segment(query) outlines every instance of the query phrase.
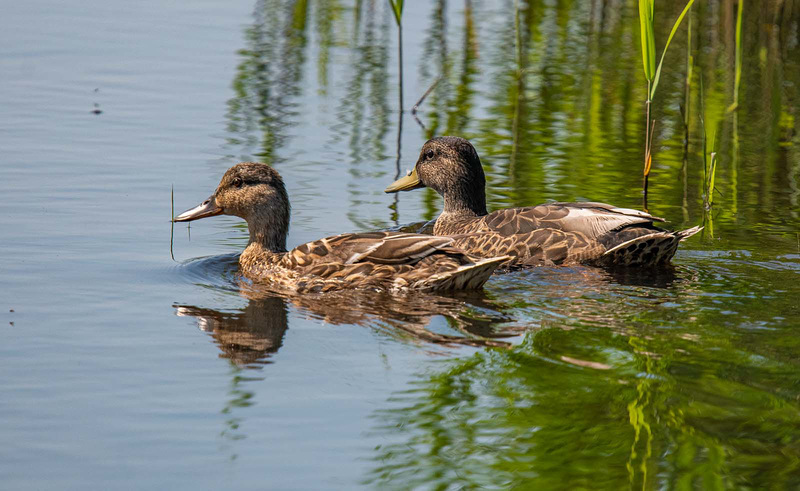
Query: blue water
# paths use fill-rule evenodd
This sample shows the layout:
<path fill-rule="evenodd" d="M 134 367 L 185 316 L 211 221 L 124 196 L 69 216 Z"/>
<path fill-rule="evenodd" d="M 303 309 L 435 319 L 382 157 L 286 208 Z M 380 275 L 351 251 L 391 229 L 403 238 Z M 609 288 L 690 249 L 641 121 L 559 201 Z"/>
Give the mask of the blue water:
<path fill-rule="evenodd" d="M 177 213 L 206 199 L 227 167 L 245 159 L 270 162 L 284 177 L 293 207 L 289 246 L 345 231 L 380 229 L 432 218 L 440 204 L 429 191 L 389 196 L 381 191 L 396 175 L 397 138 L 396 27 L 385 2 L 98 2 L 7 2 L 0 17 L 0 442 L 0 489 L 296 489 L 517 484 L 538 478 L 544 487 L 574 470 L 568 462 L 531 456 L 539 450 L 507 435 L 558 427 L 554 442 L 574 442 L 589 430 L 568 417 L 580 411 L 557 397 L 562 386 L 583 394 L 618 379 L 635 391 L 641 380 L 670 380 L 667 392 L 682 404 L 701 393 L 681 368 L 681 353 L 692 352 L 707 377 L 722 380 L 732 351 L 741 387 L 727 387 L 730 399 L 708 397 L 709 414 L 676 425 L 696 436 L 712 409 L 739 408 L 747 421 L 776 404 L 785 412 L 770 414 L 778 437 L 761 427 L 751 431 L 766 450 L 743 450 L 733 439 L 740 420 L 730 415 L 711 440 L 734 456 L 749 452 L 777 466 L 796 455 L 796 354 L 798 249 L 792 233 L 797 231 L 797 144 L 789 143 L 785 165 L 762 180 L 774 202 L 758 204 L 761 215 L 723 215 L 717 222 L 718 237 L 695 238 L 678 253 L 676 270 L 665 276 L 621 278 L 588 268 L 548 268 L 493 278 L 482 293 L 444 298 L 280 298 L 242 284 L 236 270 L 236 254 L 247 242 L 247 229 L 234 217 L 221 217 L 171 228 L 172 200 Z M 604 180 L 567 179 L 558 162 L 581 141 L 582 125 L 553 124 L 579 134 L 562 147 L 527 149 L 531 162 L 547 152 L 535 184 L 515 188 L 538 171 L 526 166 L 508 183 L 504 137 L 508 115 L 496 109 L 495 79 L 509 7 L 476 2 L 480 44 L 469 100 L 447 103 L 433 96 L 427 103 L 464 124 L 447 123 L 467 136 L 483 135 L 481 153 L 497 164 L 488 171 L 498 190 L 488 198 L 493 205 L 587 197 L 638 207 L 638 191 L 614 168 L 588 167 Z M 681 474 L 656 452 L 647 456 L 644 477 L 629 449 L 643 447 L 624 401 L 643 401 L 623 392 L 616 403 L 585 401 L 586 419 L 612 413 L 623 429 L 611 435 L 623 455 L 586 444 L 585 467 L 620 471 L 604 482 L 611 489 L 626 481 L 657 488 L 656 471 Z M 406 109 L 428 88 L 441 60 L 433 56 L 437 8 L 419 0 L 406 4 L 404 97 Z M 468 63 L 465 6 L 447 6 L 451 68 Z M 667 215 L 674 227 L 702 222 L 695 185 L 688 212 L 664 192 L 653 213 Z M 401 138 L 401 170 L 410 167 L 429 133 L 405 113 Z M 707 471 L 725 484 L 771 482 L 736 459 L 725 471 Z M 504 409 L 528 406 L 529 399 L 554 401 L 547 419 L 515 420 Z M 674 428 L 651 417 L 651 437 L 672 443 Z M 580 10 L 564 32 L 575 32 L 578 48 L 588 12 Z M 675 364 L 654 368 L 640 353 L 658 350 Z M 515 378 L 529 353 L 536 383 Z M 603 149 L 617 159 L 639 160 L 637 143 L 634 150 Z M 459 450 L 491 455 L 461 468 Z M 524 480 L 506 479 L 502 462 L 525 462 L 508 474 Z M 659 346 L 620 345 L 640 335 Z M 541 23 L 560 22 L 549 5 Z M 797 484 L 797 470 L 789 470 L 783 483 Z M 480 438 L 460 438 L 474 424 Z M 559 72 L 570 74 L 576 68 L 565 61 Z M 660 169 L 678 168 L 666 157 Z M 578 378 L 563 369 L 581 367 Z M 429 128 L 433 115 L 421 112 Z M 516 347 L 484 348 L 481 343 Z"/>

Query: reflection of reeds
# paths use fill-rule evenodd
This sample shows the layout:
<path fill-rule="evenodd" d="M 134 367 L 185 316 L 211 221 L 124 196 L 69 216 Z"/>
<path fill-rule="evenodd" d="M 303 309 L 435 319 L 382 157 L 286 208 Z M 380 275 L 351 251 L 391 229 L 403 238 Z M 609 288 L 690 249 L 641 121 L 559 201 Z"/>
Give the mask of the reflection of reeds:
<path fill-rule="evenodd" d="M 703 224 L 704 228 L 703 235 L 713 238 L 714 234 L 713 229 L 713 216 L 711 212 L 713 204 L 713 194 L 715 190 L 715 184 L 717 160 L 717 147 L 716 132 L 719 116 L 713 107 L 707 112 L 704 91 L 702 76 L 700 82 L 700 119 L 702 135 L 703 169 L 703 207 L 704 215 Z M 709 147 L 709 138 L 711 142 Z"/>
<path fill-rule="evenodd" d="M 691 13 L 689 16 L 687 30 L 687 48 L 686 65 L 685 88 L 685 92 L 683 108 L 684 130 L 684 155 L 688 154 L 689 136 L 690 106 L 691 92 L 691 82 L 693 73 L 694 59 L 692 52 L 692 29 L 693 19 Z"/>
<path fill-rule="evenodd" d="M 742 17 L 744 0 L 739 0 L 737 10 L 737 19 L 735 35 L 735 64 L 734 99 L 732 104 L 728 107 L 728 111 L 733 111 L 738 109 L 739 93 L 741 78 L 742 52 L 742 45 L 741 47 L 742 37 L 741 33 L 742 25 Z"/>
<path fill-rule="evenodd" d="M 512 146 L 509 161 L 509 173 L 512 178 L 515 174 L 514 169 L 516 163 L 519 138 L 519 111 L 520 99 L 522 95 L 523 72 L 522 67 L 522 41 L 520 29 L 520 13 L 518 0 L 515 0 L 514 5 L 515 14 L 514 17 L 515 43 L 516 81 L 517 88 L 516 95 L 514 99 L 514 109 L 512 123 Z"/>
<path fill-rule="evenodd" d="M 688 20 L 687 33 L 686 70 L 684 88 L 684 101 L 681 107 L 683 117 L 684 129 L 683 152 L 681 177 L 683 188 L 683 197 L 682 206 L 684 219 L 688 221 L 688 167 L 689 151 L 690 129 L 689 125 L 690 121 L 692 79 L 694 64 L 694 58 L 692 54 L 692 33 L 693 17 L 690 11 Z"/>

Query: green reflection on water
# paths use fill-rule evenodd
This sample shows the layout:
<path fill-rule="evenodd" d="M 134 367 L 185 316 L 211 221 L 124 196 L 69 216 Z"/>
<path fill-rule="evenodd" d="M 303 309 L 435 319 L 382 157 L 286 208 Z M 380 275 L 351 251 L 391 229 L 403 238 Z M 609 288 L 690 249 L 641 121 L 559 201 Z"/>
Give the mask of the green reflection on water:
<path fill-rule="evenodd" d="M 303 64 L 306 56 L 308 1 L 283 2 L 276 0 L 259 0 L 254 10 L 254 23 L 245 30 L 245 48 L 239 51 L 240 59 L 232 85 L 235 96 L 228 101 L 227 130 L 229 134 L 226 147 L 235 153 L 228 156 L 232 159 L 250 160 L 254 158 L 267 163 L 275 163 L 279 157 L 277 151 L 286 141 L 286 128 L 291 125 L 297 112 L 295 100 L 303 91 Z M 318 22 L 318 28 L 325 29 L 324 23 Z"/>
<path fill-rule="evenodd" d="M 469 357 L 437 363 L 432 373 L 422 373 L 409 390 L 391 396 L 387 408 L 375 412 L 373 432 L 387 442 L 375 449 L 374 465 L 367 482 L 378 487 L 410 488 L 424 484 L 433 488 L 487 487 L 492 489 L 520 486 L 536 489 L 591 489 L 722 488 L 768 484 L 786 489 L 800 485 L 800 366 L 795 355 L 800 347 L 796 321 L 800 308 L 779 290 L 794 287 L 800 263 L 785 272 L 764 267 L 756 277 L 735 261 L 709 258 L 710 265 L 700 270 L 680 270 L 664 288 L 619 283 L 587 271 L 559 272 L 557 281 L 525 277 L 502 281 L 503 293 L 516 300 L 533 283 L 539 294 L 511 307 L 512 316 L 543 327 L 528 333 L 520 345 L 510 350 L 487 350 Z M 763 287 L 768 276 L 776 293 Z"/>
<path fill-rule="evenodd" d="M 636 281 L 585 270 L 554 270 L 497 277 L 487 287 L 499 311 L 529 332 L 514 349 L 488 349 L 467 357 L 440 362 L 374 414 L 372 431 L 387 441 L 374 450 L 366 482 L 377 487 L 425 487 L 660 488 L 797 487 L 800 483 L 800 395 L 798 279 L 800 272 L 800 13 L 797 3 L 775 0 L 748 3 L 742 23 L 742 70 L 737 111 L 727 112 L 735 94 L 735 1 L 697 1 L 691 16 L 692 40 L 687 39 L 688 18 L 666 56 L 653 116 L 657 120 L 649 201 L 652 213 L 666 217 L 674 229 L 707 223 L 704 239 L 692 239 L 678 254 L 675 278 Z M 530 205 L 547 200 L 591 199 L 629 207 L 640 206 L 645 89 L 639 50 L 636 2 L 630 0 L 477 2 L 440 0 L 406 4 L 404 18 L 421 24 L 421 52 L 405 48 L 407 81 L 416 75 L 423 90 L 442 77 L 420 110 L 422 138 L 453 133 L 473 140 L 486 168 L 489 208 Z M 299 120 L 297 99 L 312 80 L 303 79 L 305 59 L 316 60 L 316 93 L 336 109 L 325 138 L 348 158 L 352 208 L 372 191 L 357 184 L 368 178 L 394 172 L 395 117 L 390 117 L 396 52 L 388 1 L 318 2 L 263 0 L 256 4 L 253 26 L 247 27 L 228 115 L 230 153 L 276 163 L 287 147 L 287 128 Z M 716 133 L 720 148 L 714 205 L 706 217 L 703 210 L 700 82 L 702 78 L 706 123 Z M 658 1 L 655 30 L 658 45 L 664 41 L 685 0 Z M 421 190 L 402 197 L 420 202 L 423 215 L 402 215 L 401 223 L 436 217 L 442 202 L 432 190 Z M 348 215 L 355 229 L 389 224 L 391 209 L 385 216 L 363 220 L 361 212 Z M 404 167 L 410 167 L 419 148 L 403 148 Z M 342 85 L 328 82 L 333 69 L 341 70 Z M 692 75 L 686 92 L 687 57 L 692 54 Z M 680 107 L 689 109 L 687 130 Z"/>

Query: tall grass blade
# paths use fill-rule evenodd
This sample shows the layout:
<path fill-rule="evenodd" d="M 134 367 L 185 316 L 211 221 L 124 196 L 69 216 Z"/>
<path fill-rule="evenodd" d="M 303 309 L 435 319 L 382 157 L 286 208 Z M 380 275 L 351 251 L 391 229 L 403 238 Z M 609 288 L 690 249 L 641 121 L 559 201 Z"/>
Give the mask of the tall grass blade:
<path fill-rule="evenodd" d="M 647 211 L 648 179 L 652 161 L 650 144 L 652 140 L 650 116 L 650 109 L 651 101 L 650 97 L 652 80 L 655 70 L 655 40 L 653 20 L 654 6 L 654 0 L 639 0 L 640 39 L 641 39 L 643 66 L 645 76 L 647 80 L 647 99 L 645 102 L 645 149 L 643 179 L 643 201 L 642 208 Z"/>
<path fill-rule="evenodd" d="M 705 123 L 705 117 L 704 113 L 705 109 L 704 96 L 704 87 L 702 75 L 700 76 L 700 108 L 699 119 L 701 127 L 702 137 L 703 173 L 704 171 L 703 180 L 703 186 L 705 192 L 705 187 L 708 180 L 708 172 L 709 164 L 708 166 L 707 133 Z"/>
<path fill-rule="evenodd" d="M 669 46 L 683 19 L 690 9 L 694 2 L 694 0 L 689 0 L 673 26 L 666 43 L 660 60 L 654 76 L 652 85 L 648 97 L 652 99 L 659 82 L 662 67 L 665 56 Z"/>
<path fill-rule="evenodd" d="M 393 12 L 396 20 L 397 25 L 400 27 L 401 23 L 404 0 L 389 0 Z"/>
<path fill-rule="evenodd" d="M 170 246 L 170 255 L 173 261 L 175 260 L 173 251 L 174 233 L 174 220 L 175 216 L 174 211 L 174 184 L 171 189 L 171 217 Z"/>
<path fill-rule="evenodd" d="M 709 177 L 707 185 L 706 196 L 706 207 L 711 208 L 713 204 L 713 199 L 715 187 L 715 175 L 717 163 L 717 152 L 712 152 L 710 156 L 710 162 Z"/>
<path fill-rule="evenodd" d="M 655 40 L 653 20 L 654 0 L 639 0 L 639 13 L 643 66 L 645 77 L 649 82 L 653 79 L 655 71 Z"/>
<path fill-rule="evenodd" d="M 713 121 L 710 128 L 706 126 L 708 116 L 705 106 L 703 80 L 701 76 L 700 83 L 700 102 L 701 106 L 700 117 L 702 132 L 703 162 L 704 177 L 703 182 L 703 198 L 705 210 L 710 210 L 713 204 L 713 195 L 715 188 L 715 181 L 716 169 L 718 161 L 717 157 L 718 153 L 718 142 L 716 138 L 716 125 Z M 709 135 L 710 130 L 711 147 L 708 146 Z"/>

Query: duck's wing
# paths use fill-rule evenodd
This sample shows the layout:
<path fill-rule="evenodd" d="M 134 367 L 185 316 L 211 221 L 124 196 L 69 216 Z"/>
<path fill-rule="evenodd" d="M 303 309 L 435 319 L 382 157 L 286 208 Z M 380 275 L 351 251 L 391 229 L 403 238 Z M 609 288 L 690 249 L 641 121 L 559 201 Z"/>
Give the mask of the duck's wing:
<path fill-rule="evenodd" d="M 430 255 L 443 250 L 452 244 L 453 239 L 448 237 L 392 232 L 370 232 L 366 233 L 351 233 L 328 237 L 301 245 L 289 252 L 289 256 L 299 265 L 308 265 L 314 263 L 339 263 L 348 265 L 366 262 L 381 264 L 413 264 Z"/>
<path fill-rule="evenodd" d="M 489 232 L 477 234 L 466 234 L 456 237 L 455 246 L 484 257 L 490 257 L 502 255 L 509 255 L 514 258 L 503 266 L 513 268 L 524 266 L 533 266 L 571 264 L 591 260 L 601 255 L 606 249 L 597 241 L 589 238 L 578 232 L 567 232 L 553 228 L 540 228 L 534 230 L 507 235 L 497 232 Z"/>
<path fill-rule="evenodd" d="M 536 230 L 545 228 L 580 234 L 589 239 L 594 239 L 606 233 L 633 225 L 650 225 L 654 222 L 661 222 L 665 220 L 637 210 L 617 207 L 603 203 L 590 202 L 570 203 L 554 202 L 531 207 L 503 209 L 489 214 L 481 218 L 485 229 L 496 232 L 504 236 L 527 234 Z"/>
<path fill-rule="evenodd" d="M 371 233 L 346 234 L 325 238 L 298 246 L 285 256 L 289 268 L 300 271 L 306 278 L 296 284 L 298 291 L 324 291 L 341 288 L 364 288 L 377 287 L 395 289 L 413 288 L 427 291 L 456 290 L 480 288 L 499 265 L 510 258 L 506 256 L 477 259 L 452 246 L 453 237 L 388 232 L 369 232 Z"/>

